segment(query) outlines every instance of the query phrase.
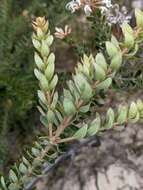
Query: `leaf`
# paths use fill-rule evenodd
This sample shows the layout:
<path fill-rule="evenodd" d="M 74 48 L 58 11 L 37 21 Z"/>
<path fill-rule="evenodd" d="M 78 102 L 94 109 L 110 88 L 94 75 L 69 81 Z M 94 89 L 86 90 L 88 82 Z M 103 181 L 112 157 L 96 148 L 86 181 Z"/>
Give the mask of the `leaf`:
<path fill-rule="evenodd" d="M 45 75 L 48 80 L 51 80 L 53 76 L 55 69 L 55 65 L 53 61 L 49 61 L 48 65 L 47 66 L 45 71 Z"/>
<path fill-rule="evenodd" d="M 89 83 L 86 82 L 84 88 L 85 89 L 81 92 L 81 96 L 84 101 L 88 102 L 91 98 L 93 95 L 92 87 L 91 87 Z"/>
<path fill-rule="evenodd" d="M 128 108 L 127 106 L 122 106 L 120 105 L 118 109 L 118 112 L 117 123 L 122 124 L 124 124 L 126 121 L 127 120 Z"/>
<path fill-rule="evenodd" d="M 140 118 L 143 119 L 143 111 L 141 111 L 140 114 Z"/>
<path fill-rule="evenodd" d="M 117 52 L 119 53 L 117 54 L 113 57 L 111 61 L 110 68 L 115 71 L 116 71 L 121 67 L 122 61 L 122 56 L 121 52 Z"/>
<path fill-rule="evenodd" d="M 76 112 L 76 108 L 72 101 L 72 100 L 69 99 L 65 97 L 63 103 L 64 110 L 67 116 L 68 114 L 68 116 L 74 114 Z"/>
<path fill-rule="evenodd" d="M 86 124 L 78 130 L 74 135 L 73 137 L 77 139 L 78 140 L 82 139 L 86 136 L 88 127 L 88 125 Z"/>
<path fill-rule="evenodd" d="M 105 70 L 104 72 L 104 68 L 103 70 L 102 67 L 95 63 L 94 64 L 95 70 L 95 74 L 96 80 L 103 81 L 105 79 L 106 75 Z"/>
<path fill-rule="evenodd" d="M 137 53 L 139 49 L 139 45 L 136 43 L 133 50 L 129 53 L 125 55 L 126 57 L 131 58 Z"/>
<path fill-rule="evenodd" d="M 96 87 L 96 89 L 97 91 L 102 90 L 107 90 L 110 86 L 112 83 L 112 78 L 108 78 L 102 82 L 99 83 Z"/>
<path fill-rule="evenodd" d="M 92 136 L 96 134 L 99 130 L 101 126 L 101 121 L 100 116 L 97 112 L 96 117 L 97 118 L 93 120 L 90 125 L 88 129 L 88 132 L 87 132 L 89 136 Z"/>
<path fill-rule="evenodd" d="M 102 53 L 98 53 L 96 56 L 96 60 L 97 66 L 98 64 L 101 68 L 102 66 L 102 68 L 106 73 L 107 69 L 107 63 L 103 54 Z"/>
<path fill-rule="evenodd" d="M 79 100 L 80 96 L 79 90 L 77 88 L 75 84 L 72 80 L 69 80 L 67 83 L 69 90 L 70 88 L 70 93 L 73 95 L 76 102 Z"/>
<path fill-rule="evenodd" d="M 58 82 L 58 78 L 57 74 L 55 75 L 54 76 L 51 82 L 50 83 L 49 87 L 51 91 L 52 90 L 55 89 L 56 86 Z"/>
<path fill-rule="evenodd" d="M 27 166 L 30 166 L 31 165 L 27 159 L 23 156 L 22 159 L 23 163 Z"/>
<path fill-rule="evenodd" d="M 9 171 L 9 178 L 13 183 L 14 181 L 14 183 L 18 181 L 17 175 L 15 173 L 12 169 Z"/>
<path fill-rule="evenodd" d="M 131 26 L 125 21 L 122 25 L 122 29 L 123 33 L 126 32 L 132 35 L 133 35 L 134 32 Z"/>
<path fill-rule="evenodd" d="M 41 53 L 43 57 L 47 57 L 49 55 L 50 51 L 49 47 L 44 39 L 43 41 L 42 39 L 41 52 Z"/>
<path fill-rule="evenodd" d="M 3 176 L 1 176 L 1 183 L 2 187 L 4 190 L 8 190 L 6 184 L 5 180 Z"/>
<path fill-rule="evenodd" d="M 37 108 L 41 115 L 45 116 L 45 111 L 43 110 L 44 108 L 43 106 L 45 106 L 46 108 L 45 110 L 47 110 L 47 107 L 46 107 L 47 105 L 44 105 L 40 100 L 39 102 L 41 106 L 37 106 Z"/>
<path fill-rule="evenodd" d="M 90 61 L 89 57 L 85 54 L 84 53 L 82 63 L 88 65 L 90 65 Z"/>
<path fill-rule="evenodd" d="M 132 102 L 130 106 L 128 115 L 129 119 L 131 119 L 135 118 L 138 112 L 137 106 L 135 102 Z"/>
<path fill-rule="evenodd" d="M 43 102 L 45 104 L 47 104 L 47 101 L 44 93 L 40 90 L 38 90 L 38 96 L 42 103 Z"/>
<path fill-rule="evenodd" d="M 139 9 L 136 8 L 135 11 L 136 23 L 138 28 L 143 28 L 143 12 Z"/>
<path fill-rule="evenodd" d="M 39 51 L 41 47 L 41 45 L 39 41 L 33 38 L 32 41 L 35 48 Z"/>
<path fill-rule="evenodd" d="M 83 100 L 85 101 L 89 101 L 90 99 L 93 95 L 93 93 L 91 85 L 90 85 L 82 74 L 78 74 L 72 78 L 74 78 L 74 80 L 75 84 L 79 91 Z"/>
<path fill-rule="evenodd" d="M 43 75 L 42 74 L 40 81 L 41 86 L 44 91 L 45 91 L 49 90 L 50 86 L 49 88 L 49 83 L 45 76 Z"/>
<path fill-rule="evenodd" d="M 122 27 L 122 31 L 124 35 L 125 40 L 124 43 L 125 47 L 129 48 L 133 48 L 135 42 L 133 30 L 130 26 L 130 25 L 125 22 L 126 23 L 123 23 Z"/>
<path fill-rule="evenodd" d="M 31 151 L 34 157 L 35 155 L 35 157 L 39 156 L 40 152 L 39 149 L 34 148 L 33 146 L 31 150 Z"/>
<path fill-rule="evenodd" d="M 134 123 L 138 122 L 138 121 L 140 118 L 140 113 L 138 111 L 136 115 L 134 118 L 130 118 L 130 122 Z"/>
<path fill-rule="evenodd" d="M 74 101 L 74 98 L 71 93 L 70 90 L 65 89 L 63 90 L 64 96 L 65 97 L 71 100 L 72 101 Z"/>
<path fill-rule="evenodd" d="M 143 111 L 143 101 L 140 99 L 138 99 L 137 102 L 137 107 L 139 111 Z"/>
<path fill-rule="evenodd" d="M 41 115 L 40 118 L 41 123 L 47 128 L 48 126 L 48 120 L 46 116 Z"/>
<path fill-rule="evenodd" d="M 9 190 L 20 190 L 20 187 L 17 185 L 19 184 L 11 183 L 8 187 Z"/>
<path fill-rule="evenodd" d="M 37 79 L 40 80 L 42 79 L 40 78 L 44 77 L 41 75 L 43 75 L 38 69 L 34 69 L 34 73 Z"/>
<path fill-rule="evenodd" d="M 54 113 L 52 110 L 48 110 L 47 117 L 48 123 L 54 123 L 55 118 L 55 114 Z"/>
<path fill-rule="evenodd" d="M 40 83 L 42 87 L 44 91 L 45 89 L 45 91 L 49 89 L 49 86 L 48 81 L 44 75 L 37 69 L 34 69 L 34 73 L 36 77 L 40 82 Z"/>
<path fill-rule="evenodd" d="M 40 56 L 39 57 L 38 53 L 35 53 L 34 57 L 35 61 L 35 62 L 37 66 L 40 70 L 43 70 L 45 67 L 44 63 Z"/>
<path fill-rule="evenodd" d="M 41 28 L 37 27 L 37 34 L 38 40 L 41 40 L 43 37 L 43 30 L 42 32 Z"/>
<path fill-rule="evenodd" d="M 63 122 L 63 118 L 61 114 L 57 109 L 56 111 L 56 116 L 61 124 L 62 120 Z"/>
<path fill-rule="evenodd" d="M 51 35 L 50 34 L 46 40 L 47 45 L 50 46 L 52 45 L 54 39 L 55 38 Z"/>
<path fill-rule="evenodd" d="M 46 63 L 47 67 L 49 64 L 55 64 L 55 57 L 54 53 L 51 53 L 48 58 L 47 62 Z"/>
<path fill-rule="evenodd" d="M 130 33 L 124 32 L 124 34 L 125 42 L 124 40 L 125 47 L 130 48 L 130 49 L 134 47 L 135 41 L 134 36 L 129 34 Z"/>
<path fill-rule="evenodd" d="M 111 129 L 113 127 L 115 116 L 114 117 L 114 112 L 112 108 L 109 108 L 106 115 L 106 122 L 104 126 L 105 129 Z"/>
<path fill-rule="evenodd" d="M 112 42 L 108 41 L 106 43 L 106 48 L 107 52 L 110 57 L 111 58 L 117 54 L 118 53 L 118 49 Z"/>
<path fill-rule="evenodd" d="M 51 104 L 51 108 L 54 109 L 55 109 L 56 105 L 57 105 L 58 99 L 59 95 L 58 97 L 58 93 L 57 90 L 54 94 L 53 99 Z"/>
<path fill-rule="evenodd" d="M 22 174 L 26 174 L 28 170 L 28 169 L 22 162 L 19 166 L 19 170 Z"/>
<path fill-rule="evenodd" d="M 79 111 L 83 113 L 85 113 L 89 111 L 90 107 L 90 103 L 86 105 L 81 107 Z"/>
<path fill-rule="evenodd" d="M 120 49 L 119 43 L 117 39 L 114 35 L 113 35 L 112 34 L 111 41 L 118 49 L 119 47 L 119 51 Z"/>
<path fill-rule="evenodd" d="M 90 75 L 90 65 L 84 64 L 83 65 L 83 72 L 85 75 L 89 77 Z"/>

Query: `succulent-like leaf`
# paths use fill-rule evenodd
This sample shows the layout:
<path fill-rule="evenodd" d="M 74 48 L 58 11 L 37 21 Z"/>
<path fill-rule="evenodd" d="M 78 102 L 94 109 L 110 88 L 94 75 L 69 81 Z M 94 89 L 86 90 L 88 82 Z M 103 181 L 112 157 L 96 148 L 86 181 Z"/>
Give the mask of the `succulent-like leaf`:
<path fill-rule="evenodd" d="M 107 90 L 110 86 L 112 83 L 112 78 L 108 77 L 110 78 L 108 78 L 102 82 L 97 85 L 96 88 L 97 91 L 102 90 Z"/>
<path fill-rule="evenodd" d="M 88 126 L 86 123 L 84 126 L 79 129 L 78 130 L 74 135 L 73 137 L 78 140 L 79 140 L 85 137 L 87 133 Z"/>
<path fill-rule="evenodd" d="M 83 113 L 85 113 L 89 111 L 90 107 L 90 103 L 86 105 L 81 107 L 79 111 Z"/>
<path fill-rule="evenodd" d="M 106 75 L 106 74 L 103 68 L 99 65 L 95 63 L 94 62 L 95 72 L 95 76 L 96 80 L 103 81 L 105 79 Z"/>
<path fill-rule="evenodd" d="M 55 89 L 56 86 L 58 82 L 58 78 L 57 74 L 55 74 L 49 85 L 49 88 L 50 90 Z"/>
<path fill-rule="evenodd" d="M 127 116 L 131 119 L 134 119 L 136 116 L 138 112 L 137 106 L 135 102 L 132 102 L 129 109 L 129 114 L 128 112 L 129 116 Z"/>
<path fill-rule="evenodd" d="M 101 66 L 103 70 L 104 68 L 105 73 L 107 70 L 107 63 L 103 54 L 102 53 L 98 53 L 96 56 L 96 63 L 100 66 Z"/>
<path fill-rule="evenodd" d="M 53 42 L 54 38 L 52 35 L 49 35 L 46 40 L 46 44 L 49 46 L 51 46 Z"/>
<path fill-rule="evenodd" d="M 104 126 L 105 129 L 111 129 L 113 126 L 115 118 L 114 112 L 112 108 L 109 108 L 107 112 L 106 118 L 106 122 Z"/>
<path fill-rule="evenodd" d="M 4 190 L 8 190 L 8 188 L 7 188 L 5 180 L 3 176 L 2 175 L 0 180 L 2 187 Z"/>
<path fill-rule="evenodd" d="M 11 169 L 9 172 L 9 177 L 12 183 L 13 181 L 14 183 L 18 181 L 18 178 L 14 171 Z"/>
<path fill-rule="evenodd" d="M 120 48 L 119 43 L 117 39 L 114 35 L 112 35 L 111 40 L 111 41 L 119 50 L 120 52 Z"/>
<path fill-rule="evenodd" d="M 44 39 L 43 41 L 42 39 L 41 52 L 42 56 L 45 57 L 43 56 L 47 57 L 49 55 L 50 51 L 49 47 Z"/>
<path fill-rule="evenodd" d="M 75 113 L 76 112 L 76 108 L 73 102 L 71 102 L 73 101 L 65 97 L 63 102 L 64 110 L 66 114 L 67 115 L 71 115 Z"/>
<path fill-rule="evenodd" d="M 99 130 L 101 126 L 101 122 L 100 115 L 98 114 L 96 114 L 96 119 L 94 119 L 91 123 L 88 128 L 88 131 L 87 132 L 89 136 L 93 136 L 93 135 L 97 134 L 97 133 Z"/>
<path fill-rule="evenodd" d="M 41 46 L 40 42 L 36 39 L 34 39 L 34 36 L 32 40 L 32 41 L 35 48 L 39 51 L 41 47 Z"/>
<path fill-rule="evenodd" d="M 111 62 L 110 67 L 113 71 L 117 71 L 120 67 L 122 63 L 122 56 L 121 52 L 117 52 L 119 53 L 117 54 L 112 58 Z"/>
<path fill-rule="evenodd" d="M 48 123 L 54 123 L 55 115 L 55 114 L 52 110 L 48 110 L 47 117 Z"/>
<path fill-rule="evenodd" d="M 108 41 L 106 43 L 106 49 L 108 54 L 111 58 L 115 56 L 117 53 L 118 55 L 118 49 L 112 42 Z"/>
<path fill-rule="evenodd" d="M 47 101 L 44 93 L 40 90 L 38 90 L 38 96 L 42 103 L 43 102 L 45 104 L 47 104 Z"/>
<path fill-rule="evenodd" d="M 46 78 L 50 81 L 52 78 L 54 74 L 55 69 L 55 65 L 53 61 L 49 61 L 49 62 L 46 68 L 45 73 Z"/>
<path fill-rule="evenodd" d="M 122 124 L 124 124 L 126 121 L 127 120 L 128 108 L 127 106 L 119 106 L 118 111 L 117 123 Z"/>
<path fill-rule="evenodd" d="M 28 170 L 28 168 L 22 163 L 21 162 L 19 166 L 19 170 L 22 174 L 26 174 Z"/>
<path fill-rule="evenodd" d="M 130 49 L 134 47 L 135 42 L 133 30 L 130 25 L 125 22 L 124 24 L 123 22 L 122 29 L 124 36 L 125 40 L 124 43 L 125 47 L 129 48 Z"/>
<path fill-rule="evenodd" d="M 137 27 L 139 28 L 143 28 L 143 12 L 139 9 L 135 9 L 135 14 Z"/>
<path fill-rule="evenodd" d="M 35 62 L 37 66 L 40 70 L 43 70 L 45 66 L 43 61 L 38 54 L 39 53 L 35 53 L 34 60 L 35 58 Z"/>
<path fill-rule="evenodd" d="M 140 99 L 138 99 L 137 102 L 137 107 L 139 111 L 143 111 L 143 101 Z"/>
<path fill-rule="evenodd" d="M 48 121 L 47 116 L 45 116 L 41 115 L 40 118 L 41 123 L 47 128 L 48 126 Z"/>

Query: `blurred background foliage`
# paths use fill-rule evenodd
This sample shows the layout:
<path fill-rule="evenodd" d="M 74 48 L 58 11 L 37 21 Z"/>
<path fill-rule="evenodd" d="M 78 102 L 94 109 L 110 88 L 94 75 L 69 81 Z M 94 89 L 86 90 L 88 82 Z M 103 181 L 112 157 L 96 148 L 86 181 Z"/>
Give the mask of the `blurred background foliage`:
<path fill-rule="evenodd" d="M 98 11 L 86 19 L 80 11 L 75 14 L 71 14 L 69 11 L 65 10 L 65 6 L 68 0 L 1 0 L 0 3 L 0 156 L 0 172 L 4 166 L 14 162 L 15 157 L 22 151 L 23 144 L 30 142 L 32 138 L 40 133 L 39 118 L 36 107 L 37 103 L 37 96 L 36 92 L 38 88 L 37 82 L 33 74 L 34 63 L 33 58 L 33 47 L 31 41 L 32 30 L 31 21 L 33 19 L 37 16 L 45 16 L 49 18 L 51 32 L 55 33 L 55 26 L 62 27 L 66 24 L 69 24 L 72 28 L 72 38 L 70 42 L 58 40 L 56 38 L 53 49 L 56 55 L 56 61 L 57 71 L 60 75 L 60 81 L 59 90 L 65 81 L 65 80 L 73 69 L 76 63 L 84 53 L 91 53 L 96 54 L 97 50 L 104 49 L 104 42 L 110 38 L 111 33 L 111 29 L 109 25 L 107 25 L 106 19 Z M 123 87 L 128 86 L 129 80 L 126 79 L 128 77 L 132 79 L 139 77 L 142 85 L 142 79 L 140 76 L 141 71 L 129 75 L 129 69 L 123 70 L 125 82 L 124 85 L 122 78 L 120 81 L 120 75 L 118 76 L 115 86 Z M 134 63 L 131 68 L 134 72 Z M 132 3 L 127 1 L 127 6 Z M 120 3 L 122 2 L 117 0 L 116 2 Z M 128 68 L 128 62 L 125 68 Z M 138 61 L 139 66 L 141 66 Z"/>
<path fill-rule="evenodd" d="M 51 27 L 54 27 L 58 21 L 62 23 L 65 19 L 64 15 L 65 5 L 65 1 L 60 2 L 56 0 L 52 0 L 48 1 L 44 0 L 1 0 L 0 3 L 0 156 L 0 164 L 2 167 L 3 163 L 7 163 L 7 153 L 10 159 L 10 149 L 9 144 L 13 143 L 12 138 L 14 133 L 15 138 L 19 138 L 27 136 L 30 134 L 35 133 L 36 129 L 35 125 L 37 125 L 36 101 L 37 83 L 33 74 L 33 69 L 34 65 L 33 58 L 33 47 L 31 41 L 31 32 L 32 34 L 31 19 L 33 19 L 39 15 L 41 16 L 48 15 L 51 23 Z"/>

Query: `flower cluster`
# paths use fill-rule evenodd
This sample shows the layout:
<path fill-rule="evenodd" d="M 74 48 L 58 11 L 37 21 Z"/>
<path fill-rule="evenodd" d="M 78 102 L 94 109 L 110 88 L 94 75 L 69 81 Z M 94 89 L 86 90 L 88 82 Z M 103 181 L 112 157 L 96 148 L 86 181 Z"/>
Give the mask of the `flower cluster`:
<path fill-rule="evenodd" d="M 93 11 L 94 10 L 98 8 L 101 9 L 102 12 L 106 12 L 111 6 L 112 8 L 112 5 L 111 0 L 71 0 L 66 6 L 66 8 L 72 12 L 73 13 L 81 8 L 83 8 L 84 11 L 87 16 L 89 16 Z"/>
<path fill-rule="evenodd" d="M 108 21 L 108 23 L 113 24 L 117 24 L 121 25 L 124 23 L 122 22 L 126 22 L 129 23 L 132 17 L 128 12 L 126 7 L 125 6 L 121 7 L 121 10 L 118 4 L 116 4 L 111 8 L 113 9 L 111 9 L 106 13 L 106 17 Z"/>
<path fill-rule="evenodd" d="M 45 33 L 47 31 L 49 24 L 45 19 L 45 17 L 37 17 L 35 21 L 32 22 L 32 25 L 34 29 L 37 33 L 41 32 Z"/>
<path fill-rule="evenodd" d="M 137 8 L 142 9 L 143 7 L 143 1 L 141 0 L 133 0 L 132 3 L 132 8 Z"/>

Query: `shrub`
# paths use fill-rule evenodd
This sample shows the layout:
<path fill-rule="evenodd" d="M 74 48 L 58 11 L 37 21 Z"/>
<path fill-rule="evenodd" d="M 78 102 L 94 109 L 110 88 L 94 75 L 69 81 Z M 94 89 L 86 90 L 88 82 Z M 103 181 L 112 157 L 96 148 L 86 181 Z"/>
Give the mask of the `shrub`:
<path fill-rule="evenodd" d="M 16 165 L 10 170 L 8 180 L 1 176 L 1 190 L 11 190 L 36 189 L 35 184 L 40 177 L 51 169 L 52 163 L 56 165 L 66 147 L 61 145 L 65 145 L 69 142 L 72 142 L 83 139 L 97 136 L 108 130 L 115 129 L 121 126 L 125 126 L 130 122 L 135 123 L 143 118 L 143 101 L 140 99 L 131 102 L 130 105 L 124 104 L 119 105 L 115 111 L 111 106 L 108 110 L 103 118 L 102 113 L 96 112 L 94 119 L 85 121 L 81 127 L 76 124 L 81 122 L 80 118 L 84 118 L 90 115 L 92 107 L 96 105 L 96 110 L 98 106 L 96 103 L 101 92 L 106 94 L 107 90 L 112 87 L 112 82 L 117 73 L 122 66 L 123 60 L 127 58 L 133 59 L 143 39 L 143 12 L 136 10 L 135 12 L 137 25 L 133 29 L 129 24 L 125 23 L 122 26 L 123 36 L 123 40 L 119 42 L 118 41 L 115 36 L 112 36 L 110 41 L 106 41 L 106 53 L 99 52 L 95 57 L 91 54 L 90 56 L 84 55 L 80 62 L 77 66 L 71 79 L 67 81 L 67 85 L 61 94 L 58 93 L 56 88 L 58 81 L 58 76 L 55 72 L 55 54 L 49 50 L 53 42 L 53 37 L 50 32 L 49 28 L 49 24 L 44 17 L 39 17 L 33 22 L 34 32 L 32 38 L 33 44 L 35 48 L 35 52 L 34 56 L 36 67 L 34 70 L 35 75 L 39 82 L 39 87 L 38 94 L 39 104 L 38 108 L 41 114 L 41 121 L 47 130 L 47 136 L 39 138 L 32 148 L 27 153 L 27 157 L 23 156 L 20 163 Z"/>

